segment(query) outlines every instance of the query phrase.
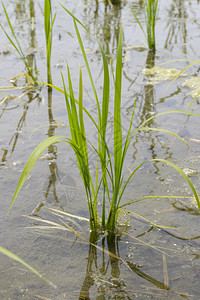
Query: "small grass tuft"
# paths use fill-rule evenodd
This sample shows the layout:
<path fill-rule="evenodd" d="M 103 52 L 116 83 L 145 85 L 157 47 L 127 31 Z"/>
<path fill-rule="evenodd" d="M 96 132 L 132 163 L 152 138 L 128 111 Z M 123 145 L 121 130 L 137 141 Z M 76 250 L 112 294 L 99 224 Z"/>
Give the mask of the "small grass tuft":
<path fill-rule="evenodd" d="M 52 18 L 52 9 L 51 0 L 45 0 L 44 3 L 44 23 L 46 42 L 46 46 L 47 64 L 47 82 L 51 84 L 52 83 L 51 68 L 51 59 L 52 41 L 52 31 L 54 23 L 56 16 L 56 12 Z"/>
<path fill-rule="evenodd" d="M 25 66 L 29 76 L 31 77 L 33 81 L 36 86 L 38 85 L 37 78 L 34 76 L 33 71 L 29 66 L 28 61 L 22 49 L 15 33 L 9 17 L 5 7 L 3 3 L 2 2 L 3 9 L 9 26 L 13 37 L 13 40 L 8 34 L 5 30 L 2 24 L 0 22 L 0 25 L 2 29 L 7 37 L 10 43 L 14 48 L 17 52 L 19 56 L 23 62 Z"/>
<path fill-rule="evenodd" d="M 131 7 L 131 10 L 137 22 L 144 34 L 147 40 L 148 44 L 148 48 L 153 51 L 155 51 L 156 46 L 155 37 L 155 27 L 157 14 L 158 6 L 158 0 L 143 0 L 144 9 L 146 28 L 146 33 L 145 31 L 133 9 Z"/>
<path fill-rule="evenodd" d="M 68 10 L 63 6 L 65 10 L 73 19 L 75 29 L 77 37 L 93 91 L 98 114 L 97 123 L 92 116 L 83 105 L 83 80 L 81 66 L 79 72 L 79 99 L 75 99 L 69 66 L 67 64 L 68 86 L 68 90 L 62 73 L 63 90 L 51 84 L 47 84 L 64 94 L 71 135 L 70 138 L 62 136 L 53 136 L 48 138 L 39 145 L 33 152 L 27 162 L 23 170 L 10 206 L 11 207 L 25 181 L 37 160 L 44 150 L 53 144 L 62 141 L 68 144 L 73 150 L 76 156 L 76 160 L 85 189 L 88 205 L 90 229 L 95 233 L 99 230 L 106 230 L 112 235 L 114 233 L 119 211 L 121 207 L 121 200 L 128 184 L 138 169 L 146 163 L 154 161 L 166 164 L 174 168 L 186 180 L 194 195 L 200 211 L 200 204 L 198 195 L 191 181 L 181 169 L 170 161 L 162 159 L 154 159 L 143 162 L 136 167 L 124 183 L 124 164 L 130 144 L 137 133 L 141 130 L 155 130 L 172 135 L 182 141 L 188 147 L 188 143 L 183 140 L 180 136 L 168 130 L 148 127 L 148 122 L 154 118 L 164 114 L 170 114 L 179 113 L 196 116 L 200 117 L 200 115 L 194 113 L 181 111 L 173 111 L 163 112 L 153 116 L 146 120 L 137 129 L 132 128 L 136 102 L 135 100 L 127 135 L 123 136 L 121 119 L 122 59 L 123 27 L 121 26 L 119 36 L 114 79 L 114 118 L 113 127 L 114 135 L 112 148 L 107 138 L 107 131 L 108 115 L 110 99 L 110 78 L 108 64 L 105 54 L 100 44 L 98 43 L 101 51 L 104 71 L 102 101 L 99 100 L 79 30 L 78 24 L 87 30 L 83 24 Z M 97 145 L 92 144 L 88 137 L 85 128 L 85 115 L 91 120 L 97 133 L 98 140 Z M 96 176 L 93 176 L 89 167 L 90 163 L 89 149 L 92 149 L 97 154 Z M 100 216 L 97 211 L 97 198 L 99 193 L 101 186 L 103 191 L 102 200 L 102 211 Z M 109 211 L 106 217 L 106 199 L 109 204 Z M 128 201 L 123 207 L 134 202 Z"/>

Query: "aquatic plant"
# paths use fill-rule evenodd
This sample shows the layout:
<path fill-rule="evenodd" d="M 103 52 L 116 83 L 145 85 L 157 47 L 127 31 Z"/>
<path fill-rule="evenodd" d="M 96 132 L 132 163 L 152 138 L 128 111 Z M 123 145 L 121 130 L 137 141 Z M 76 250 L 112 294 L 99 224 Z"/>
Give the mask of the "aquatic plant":
<path fill-rule="evenodd" d="M 136 20 L 147 39 L 149 49 L 155 51 L 156 46 L 155 37 L 155 27 L 157 14 L 158 4 L 158 0 L 143 0 L 144 9 L 146 28 L 146 33 L 145 31 L 133 9 L 131 7 L 131 10 Z"/>
<path fill-rule="evenodd" d="M 14 48 L 16 50 L 24 64 L 29 76 L 31 77 L 35 85 L 38 85 L 38 82 L 36 76 L 35 77 L 33 71 L 29 66 L 28 61 L 22 49 L 15 33 L 9 17 L 5 7 L 3 3 L 2 2 L 3 9 L 9 26 L 13 37 L 13 39 L 11 38 L 5 30 L 2 24 L 0 22 L 0 25 L 2 29 L 7 37 L 9 41 Z"/>
<path fill-rule="evenodd" d="M 56 12 L 52 18 L 52 11 L 51 0 L 45 0 L 44 3 L 44 25 L 45 31 L 46 45 L 47 65 L 47 81 L 48 83 L 52 83 L 51 72 L 51 60 L 52 40 L 52 31 L 54 23 L 56 16 Z M 2 24 L 0 22 L 0 25 L 2 29 L 6 35 L 9 41 L 14 48 L 16 50 L 24 64 L 27 70 L 28 74 L 32 79 L 35 85 L 39 85 L 36 77 L 34 76 L 33 71 L 29 66 L 28 60 L 27 59 L 22 49 L 15 33 L 9 17 L 5 7 L 3 3 L 2 3 L 5 15 L 12 34 L 14 39 L 11 38 L 5 30 Z"/>
<path fill-rule="evenodd" d="M 45 29 L 46 45 L 47 64 L 47 79 L 48 83 L 52 83 L 51 70 L 51 59 L 52 41 L 52 31 L 54 22 L 56 17 L 56 13 L 55 12 L 53 19 L 52 16 L 52 11 L 51 0 L 45 0 L 44 3 L 44 25 Z"/>
<path fill-rule="evenodd" d="M 62 141 L 70 145 L 74 152 L 85 189 L 88 205 L 90 228 L 94 233 L 98 230 L 107 230 L 112 235 L 115 229 L 119 211 L 124 206 L 137 202 L 136 200 L 132 200 L 124 204 L 121 204 L 121 199 L 128 184 L 138 169 L 143 165 L 148 162 L 156 161 L 170 165 L 181 174 L 188 184 L 193 192 L 199 209 L 200 209 L 200 202 L 196 191 L 191 181 L 181 169 L 170 161 L 162 159 L 152 159 L 139 164 L 125 181 L 123 172 L 125 160 L 129 146 L 135 135 L 140 130 L 147 130 L 163 132 L 170 134 L 182 141 L 189 147 L 186 141 L 176 134 L 168 130 L 149 127 L 145 127 L 152 119 L 167 113 L 183 113 L 198 116 L 200 115 L 191 112 L 175 111 L 163 112 L 151 117 L 145 121 L 136 129 L 132 129 L 136 101 L 135 101 L 127 135 L 123 136 L 122 130 L 121 113 L 122 66 L 122 42 L 123 30 L 121 25 L 119 37 L 116 61 L 116 66 L 114 80 L 114 117 L 113 128 L 114 134 L 112 148 L 107 137 L 107 132 L 108 116 L 110 97 L 110 77 L 107 59 L 103 50 L 99 43 L 103 64 L 104 75 L 103 80 L 103 90 L 102 101 L 99 100 L 84 48 L 77 24 L 79 24 L 87 30 L 83 24 L 68 10 L 62 6 L 68 14 L 72 16 L 76 33 L 94 94 L 98 115 L 97 123 L 93 117 L 83 105 L 83 83 L 81 66 L 79 73 L 79 99 L 77 100 L 74 95 L 69 66 L 67 68 L 69 92 L 68 93 L 63 74 L 61 73 L 63 84 L 63 90 L 58 87 L 47 84 L 64 94 L 65 98 L 71 137 L 59 136 L 51 136 L 37 146 L 31 155 L 26 164 L 20 178 L 9 209 L 10 209 L 20 190 L 37 160 L 44 150 L 53 144 Z M 85 117 L 89 118 L 97 132 L 98 141 L 96 145 L 89 140 L 85 127 Z M 96 170 L 96 176 L 93 176 L 90 169 L 90 157 L 89 152 L 91 149 L 95 152 L 97 157 Z M 101 216 L 97 210 L 97 200 L 101 186 L 103 190 Z M 106 217 L 106 200 L 109 204 L 109 211 Z"/>
<path fill-rule="evenodd" d="M 155 27 L 157 10 L 158 4 L 158 0 L 144 0 L 144 4 L 145 18 L 147 34 L 148 45 L 149 49 L 154 50 L 155 50 Z"/>

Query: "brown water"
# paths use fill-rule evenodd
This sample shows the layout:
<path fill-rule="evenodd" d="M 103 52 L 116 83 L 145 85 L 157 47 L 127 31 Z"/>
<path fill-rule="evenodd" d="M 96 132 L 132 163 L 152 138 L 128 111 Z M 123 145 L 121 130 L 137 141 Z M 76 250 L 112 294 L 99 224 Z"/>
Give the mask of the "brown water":
<path fill-rule="evenodd" d="M 68 135 L 67 128 L 61 125 L 67 124 L 65 105 L 62 95 L 55 91 L 51 93 L 43 88 L 32 91 L 12 89 L 1 91 L 0 100 L 0 190 L 0 245 L 14 252 L 39 271 L 56 285 L 57 290 L 46 284 L 23 267 L 0 254 L 0 299 L 50 299 L 54 300 L 71 299 L 183 299 L 197 299 L 200 294 L 199 280 L 200 272 L 199 214 L 191 199 L 152 199 L 131 205 L 129 209 L 158 224 L 167 225 L 178 229 L 159 230 L 133 216 L 130 217 L 130 227 L 122 226 L 113 243 L 108 243 L 106 238 L 100 238 L 96 247 L 89 244 L 88 222 L 73 219 L 67 220 L 81 234 L 81 239 L 74 234 L 54 229 L 43 229 L 38 227 L 40 223 L 26 217 L 38 207 L 43 206 L 37 214 L 41 217 L 62 224 L 63 220 L 60 216 L 53 215 L 47 208 L 51 207 L 88 218 L 87 207 L 83 186 L 79 176 L 72 151 L 62 144 L 51 147 L 44 154 L 32 171 L 9 214 L 7 212 L 21 172 L 26 161 L 35 147 L 48 136 L 56 134 Z M 141 1 L 117 1 L 112 5 L 105 1 L 80 1 L 62 1 L 67 8 L 71 10 L 100 41 L 110 61 L 115 59 L 119 29 L 122 20 L 124 35 L 123 62 L 123 84 L 122 117 L 124 134 L 130 120 L 134 100 L 137 99 L 134 127 L 138 125 L 151 115 L 168 110 L 187 110 L 192 100 L 189 88 L 181 86 L 184 80 L 199 74 L 199 65 L 196 64 L 187 71 L 188 77 L 179 78 L 169 86 L 170 81 L 162 81 L 155 85 L 148 83 L 149 79 L 142 73 L 143 68 L 157 66 L 169 60 L 186 59 L 199 60 L 199 2 L 182 0 L 160 1 L 159 16 L 156 26 L 156 43 L 157 49 L 155 55 L 147 50 L 146 40 L 132 14 L 129 5 L 133 8 L 139 19 L 144 21 Z M 180 167 L 193 169 L 191 180 L 199 193 L 200 188 L 199 181 L 200 159 L 199 140 L 199 118 L 177 114 L 168 114 L 156 118 L 148 125 L 174 131 L 190 143 L 191 151 L 180 141 L 171 136 L 157 132 L 142 132 L 137 135 L 130 148 L 127 158 L 125 177 L 143 160 L 155 158 L 169 159 Z M 39 80 L 46 81 L 45 42 L 42 11 L 43 1 L 5 1 L 4 3 L 22 47 L 29 58 L 30 65 L 37 69 Z M 71 18 L 53 0 L 53 9 L 57 14 L 54 30 L 52 60 L 52 76 L 54 84 L 62 87 L 60 70 L 66 75 L 65 58 L 69 64 L 75 91 L 78 91 L 78 67 L 80 63 L 86 72 Z M 192 196 L 191 190 L 178 173 L 167 166 L 155 162 L 147 164 L 136 173 L 127 190 L 123 202 L 149 195 L 173 195 Z M 0 40 L 0 85 L 13 87 L 9 79 L 24 72 L 24 67 L 1 29 Z M 102 67 L 101 56 L 96 43 L 84 30 L 80 29 L 98 92 L 102 93 Z M 88 77 L 84 75 L 84 105 L 95 115 L 95 105 Z M 186 61 L 175 61 L 161 67 L 183 69 L 190 64 Z M 198 97 L 192 105 L 190 111 L 200 114 Z M 9 31 L 2 8 L 0 8 L 0 20 L 5 29 Z M 88 123 L 88 137 L 95 142 L 95 134 Z M 113 102 L 110 106 L 109 124 L 112 125 L 112 114 Z M 25 84 L 23 77 L 17 84 L 21 86 Z M 4 99 L 7 95 L 16 97 Z"/>

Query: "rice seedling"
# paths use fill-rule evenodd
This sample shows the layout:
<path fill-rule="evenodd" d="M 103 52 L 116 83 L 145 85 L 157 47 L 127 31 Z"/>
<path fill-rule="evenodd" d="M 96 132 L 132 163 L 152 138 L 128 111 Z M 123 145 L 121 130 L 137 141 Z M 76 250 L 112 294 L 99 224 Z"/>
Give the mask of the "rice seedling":
<path fill-rule="evenodd" d="M 20 190 L 37 160 L 44 150 L 53 144 L 62 141 L 68 144 L 73 150 L 76 156 L 77 163 L 84 186 L 87 199 L 88 207 L 90 228 L 94 235 L 94 240 L 99 228 L 101 232 L 107 230 L 111 237 L 114 233 L 119 211 L 121 207 L 135 202 L 133 200 L 121 205 L 121 201 L 125 190 L 128 184 L 137 170 L 147 162 L 157 161 L 168 165 L 174 168 L 185 179 L 192 191 L 196 200 L 199 209 L 200 211 L 200 202 L 196 191 L 191 181 L 181 169 L 170 161 L 162 159 L 151 159 L 140 164 L 135 168 L 126 181 L 124 179 L 124 164 L 127 154 L 128 149 L 136 133 L 141 130 L 152 130 L 170 134 L 182 141 L 189 148 L 188 143 L 178 135 L 168 130 L 157 128 L 152 128 L 147 126 L 148 122 L 155 118 L 167 113 L 169 114 L 180 113 L 187 114 L 200 117 L 200 115 L 194 113 L 181 111 L 175 111 L 163 112 L 151 117 L 145 121 L 137 128 L 133 130 L 133 121 L 136 102 L 135 102 L 127 134 L 123 137 L 121 115 L 122 65 L 122 40 L 123 32 L 122 25 L 120 30 L 116 60 L 116 64 L 114 80 L 114 114 L 113 130 L 114 134 L 112 147 L 109 140 L 108 142 L 107 133 L 108 116 L 110 97 L 110 77 L 107 59 L 103 50 L 100 44 L 99 45 L 102 57 L 104 74 L 103 79 L 103 90 L 102 101 L 99 100 L 79 30 L 78 29 L 78 24 L 87 30 L 83 24 L 66 8 L 62 6 L 67 13 L 73 18 L 74 26 L 77 37 L 93 91 L 98 114 L 97 123 L 93 117 L 83 105 L 83 80 L 81 66 L 79 72 L 79 99 L 75 99 L 71 78 L 69 66 L 67 64 L 68 84 L 68 92 L 65 82 L 63 74 L 61 74 L 63 85 L 63 90 L 50 84 L 47 85 L 54 88 L 58 91 L 64 94 L 66 105 L 71 137 L 59 136 L 51 136 L 37 146 L 31 155 L 26 164 L 19 180 L 15 193 L 11 202 L 10 209 Z M 92 123 L 97 133 L 98 139 L 97 145 L 93 144 L 87 135 L 85 127 L 85 120 L 86 116 Z M 90 158 L 89 151 L 91 148 L 97 155 L 96 171 L 96 175 L 93 176 L 90 169 Z M 101 186 L 103 190 L 101 215 L 97 209 L 97 201 Z M 106 216 L 106 200 L 109 204 L 109 211 Z"/>
<path fill-rule="evenodd" d="M 132 12 L 136 20 L 147 39 L 148 44 L 148 48 L 153 51 L 155 51 L 156 46 L 155 37 L 155 27 L 157 14 L 158 4 L 158 0 L 143 0 L 144 9 L 146 28 L 146 33 L 138 18 L 132 8 L 131 9 Z"/>
<path fill-rule="evenodd" d="M 21 47 L 17 37 L 15 33 L 9 17 L 5 7 L 3 3 L 2 2 L 3 9 L 9 26 L 12 34 L 13 38 L 10 36 L 8 34 L 1 23 L 0 24 L 1 27 L 8 39 L 10 43 L 14 48 L 17 52 L 19 56 L 23 62 L 27 71 L 28 75 L 29 76 L 31 77 L 33 81 L 36 86 L 38 85 L 37 79 L 33 72 L 33 71 L 29 66 L 28 61 Z"/>
<path fill-rule="evenodd" d="M 47 81 L 48 83 L 52 83 L 51 72 L 51 60 L 52 40 L 52 31 L 54 23 L 56 16 L 56 12 L 52 18 L 52 11 L 51 0 L 45 0 L 44 3 L 44 25 L 45 31 L 46 45 L 47 65 Z M 32 79 L 35 85 L 39 85 L 36 77 L 34 76 L 33 71 L 29 66 L 28 61 L 22 49 L 15 33 L 9 17 L 5 7 L 3 3 L 2 3 L 5 15 L 10 28 L 11 32 L 13 36 L 13 40 L 5 30 L 2 24 L 0 22 L 0 25 L 2 29 L 6 35 L 9 41 L 14 48 L 16 50 L 24 64 L 27 70 L 28 74 Z"/>
<path fill-rule="evenodd" d="M 158 4 L 158 0 L 144 0 L 145 19 L 146 25 L 147 35 L 148 45 L 149 49 L 154 50 L 155 50 L 155 27 L 157 10 Z"/>
<path fill-rule="evenodd" d="M 44 3 L 44 25 L 45 29 L 46 45 L 47 64 L 47 81 L 48 83 L 52 83 L 51 70 L 51 59 L 52 41 L 52 31 L 54 22 L 56 17 L 56 12 L 52 18 L 52 11 L 51 0 L 45 0 Z"/>

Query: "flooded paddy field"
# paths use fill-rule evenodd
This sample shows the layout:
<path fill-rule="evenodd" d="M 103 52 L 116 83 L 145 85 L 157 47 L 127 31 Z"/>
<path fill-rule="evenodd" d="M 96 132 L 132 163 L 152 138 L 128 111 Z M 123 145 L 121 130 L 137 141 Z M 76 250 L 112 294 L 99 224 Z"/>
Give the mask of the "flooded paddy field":
<path fill-rule="evenodd" d="M 0 254 L 0 299 L 49 299 L 53 300 L 78 299 L 197 299 L 200 294 L 199 280 L 200 272 L 200 247 L 199 212 L 192 192 L 188 184 L 178 172 L 170 166 L 157 161 L 149 162 L 143 165 L 133 176 L 122 199 L 122 203 L 147 197 L 147 199 L 130 205 L 127 209 L 137 214 L 121 214 L 115 239 L 111 245 L 104 236 L 100 236 L 96 244 L 90 243 L 87 203 L 85 193 L 73 151 L 67 145 L 60 143 L 49 147 L 38 160 L 8 214 L 8 210 L 21 173 L 27 160 L 36 146 L 46 138 L 55 135 L 70 135 L 64 96 L 56 90 L 49 91 L 44 85 L 32 88 L 29 84 L 23 64 L 1 28 L 0 35 L 0 218 L 0 245 L 18 255 L 52 282 L 55 286 L 49 285 L 18 263 Z M 199 18 L 200 2 L 195 0 L 179 0 L 159 1 L 156 25 L 156 51 L 149 51 L 146 39 L 132 12 L 131 7 L 145 29 L 145 19 L 142 1 L 137 0 L 99 1 L 89 0 L 69 1 L 64 0 L 60 2 L 75 15 L 98 40 L 106 53 L 110 69 L 115 67 L 119 30 L 123 22 L 123 50 L 122 101 L 121 113 L 123 134 L 127 133 L 135 99 L 136 103 L 133 125 L 134 129 L 150 117 L 168 111 L 180 111 L 176 113 L 162 114 L 152 119 L 147 125 L 152 128 L 161 128 L 176 133 L 190 145 L 190 150 L 182 141 L 167 133 L 156 131 L 139 131 L 130 144 L 124 168 L 125 180 L 135 168 L 144 161 L 160 158 L 170 161 L 182 169 L 192 182 L 197 192 L 200 193 L 199 175 L 200 169 L 200 118 L 189 114 L 180 113 L 184 111 L 200 114 L 199 101 L 199 59 L 200 25 Z M 62 89 L 61 71 L 67 80 L 66 62 L 69 64 L 74 90 L 78 94 L 79 63 L 83 69 L 84 105 L 92 115 L 97 117 L 97 111 L 91 86 L 74 28 L 72 19 L 56 1 L 52 1 L 53 12 L 57 12 L 53 30 L 51 70 L 53 84 Z M 37 71 L 39 82 L 47 82 L 45 38 L 43 19 L 43 1 L 21 0 L 3 1 L 13 26 L 16 35 L 31 67 Z M 100 50 L 94 38 L 79 26 L 79 28 L 98 94 L 102 94 L 103 68 Z M 108 122 L 108 140 L 113 141 L 113 99 L 110 103 Z M 2 6 L 0 10 L 0 21 L 4 29 L 10 33 L 8 24 Z M 95 143 L 97 138 L 89 121 L 86 125 L 87 136 Z M 96 165 L 95 156 L 91 148 L 89 156 L 94 159 L 90 167 L 94 174 Z M 59 211 L 82 217 L 78 219 L 61 214 Z M 76 229 L 76 233 L 66 230 L 67 225 Z M 160 225 L 168 228 L 157 228 L 147 221 Z M 112 82 L 111 96 L 114 100 L 114 86 Z M 184 69 L 186 70 L 173 81 L 176 76 Z M 99 196 L 99 210 L 101 210 L 101 200 Z M 187 68 L 194 61 L 191 67 Z"/>

